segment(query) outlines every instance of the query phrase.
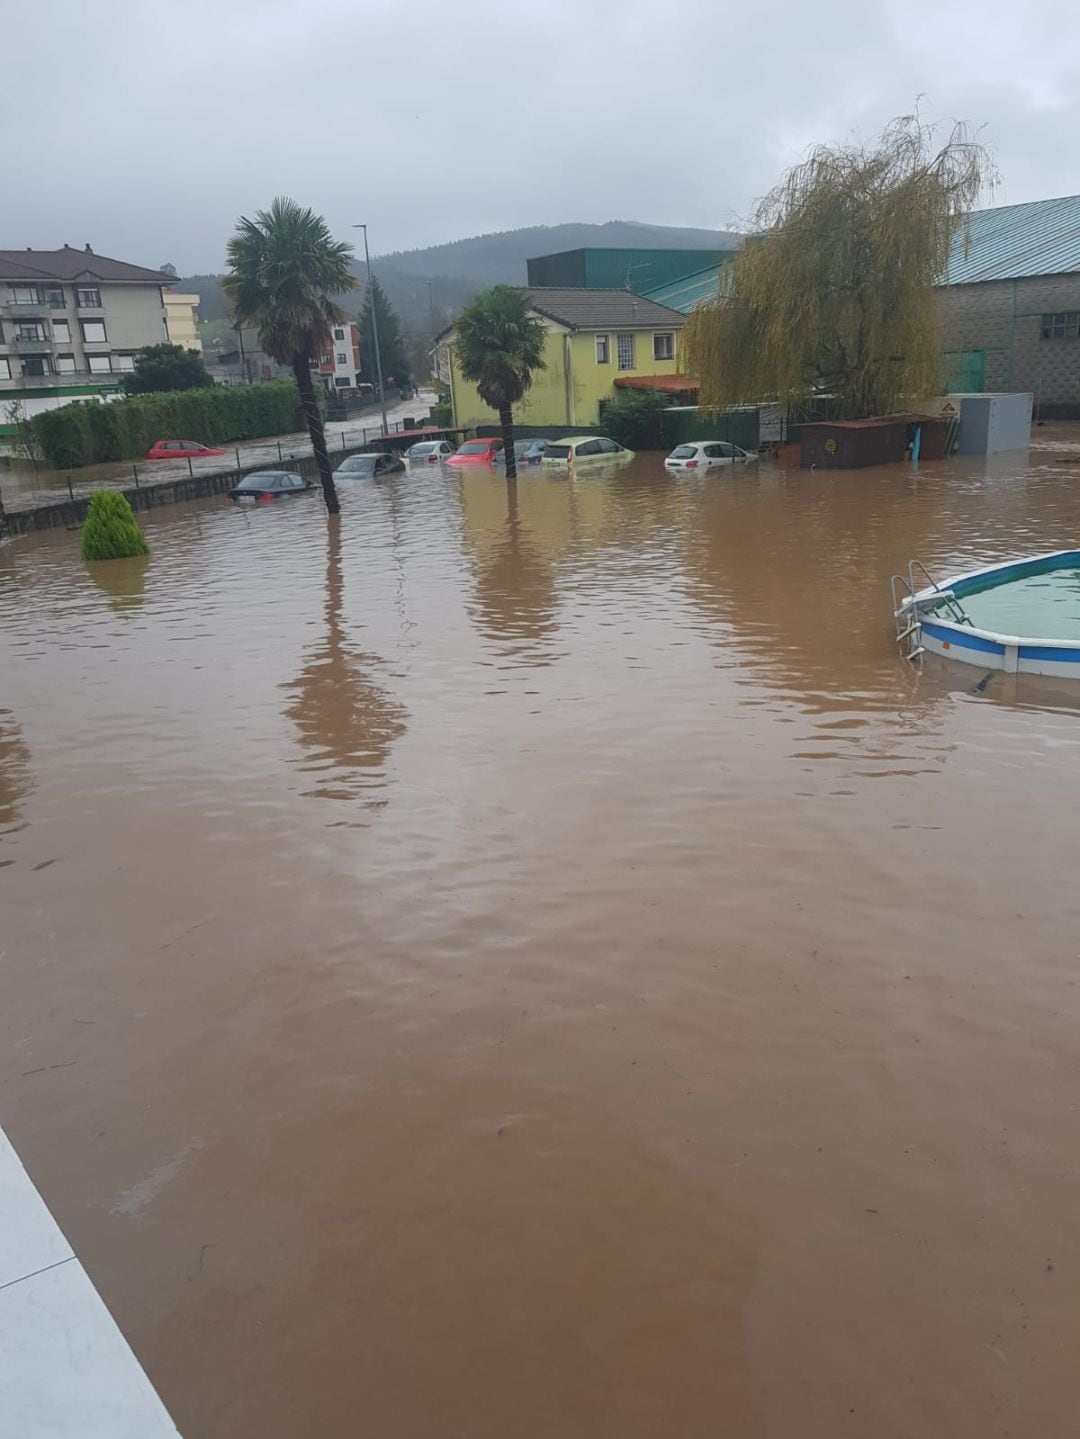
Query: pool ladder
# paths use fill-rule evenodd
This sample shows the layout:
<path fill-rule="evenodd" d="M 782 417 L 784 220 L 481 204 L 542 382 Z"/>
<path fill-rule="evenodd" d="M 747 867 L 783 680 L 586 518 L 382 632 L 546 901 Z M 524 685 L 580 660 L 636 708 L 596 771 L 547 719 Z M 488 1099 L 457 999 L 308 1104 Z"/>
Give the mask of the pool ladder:
<path fill-rule="evenodd" d="M 954 593 L 939 586 L 921 561 L 911 559 L 906 575 L 893 575 L 890 580 L 897 643 L 906 659 L 915 662 L 923 655 L 924 649 L 921 643 L 922 614 L 916 597 L 920 589 L 930 588 L 934 592 L 932 600 L 922 601 L 929 608 L 942 611 L 956 623 L 972 625 L 971 619 Z M 927 584 L 916 582 L 917 572 Z"/>

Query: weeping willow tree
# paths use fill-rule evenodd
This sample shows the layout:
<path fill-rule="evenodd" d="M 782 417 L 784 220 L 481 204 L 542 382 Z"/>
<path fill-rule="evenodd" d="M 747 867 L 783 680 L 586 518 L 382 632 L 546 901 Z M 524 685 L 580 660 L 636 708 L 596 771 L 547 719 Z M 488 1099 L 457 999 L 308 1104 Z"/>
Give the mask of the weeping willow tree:
<path fill-rule="evenodd" d="M 819 146 L 760 203 L 754 232 L 722 277 L 719 296 L 689 316 L 682 349 L 686 369 L 701 378 L 700 404 L 711 407 L 776 399 L 793 402 L 826 392 L 839 399 L 844 417 L 857 418 L 892 412 L 939 390 L 939 341 L 933 287 L 945 273 L 952 239 L 982 190 L 995 179 L 991 157 L 965 125 L 956 123 L 940 148 L 933 129 L 916 114 L 895 119 L 871 146 Z"/>

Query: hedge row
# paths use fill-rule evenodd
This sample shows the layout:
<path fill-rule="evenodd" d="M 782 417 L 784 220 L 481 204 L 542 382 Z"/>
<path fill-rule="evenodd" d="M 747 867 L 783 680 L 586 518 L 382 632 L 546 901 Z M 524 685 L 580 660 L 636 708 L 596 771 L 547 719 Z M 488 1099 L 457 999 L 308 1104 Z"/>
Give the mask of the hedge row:
<path fill-rule="evenodd" d="M 193 439 L 211 445 L 291 432 L 305 428 L 296 385 L 292 380 L 233 387 L 224 386 L 151 394 L 110 401 L 75 402 L 40 414 L 33 419 L 34 435 L 49 465 L 59 469 L 71 469 L 94 463 L 141 458 L 158 439 L 173 438 Z"/>

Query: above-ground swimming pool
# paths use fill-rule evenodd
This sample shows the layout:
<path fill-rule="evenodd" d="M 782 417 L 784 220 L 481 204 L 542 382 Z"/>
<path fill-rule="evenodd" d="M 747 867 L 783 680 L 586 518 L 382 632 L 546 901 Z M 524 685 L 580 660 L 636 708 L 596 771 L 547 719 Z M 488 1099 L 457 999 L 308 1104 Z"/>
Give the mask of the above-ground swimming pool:
<path fill-rule="evenodd" d="M 898 639 L 910 659 L 928 652 L 993 670 L 1080 679 L 1080 550 L 1063 550 L 964 573 L 935 584 L 917 561 L 910 564 L 907 577 L 894 577 L 893 590 Z M 919 589 L 920 576 L 931 582 Z"/>

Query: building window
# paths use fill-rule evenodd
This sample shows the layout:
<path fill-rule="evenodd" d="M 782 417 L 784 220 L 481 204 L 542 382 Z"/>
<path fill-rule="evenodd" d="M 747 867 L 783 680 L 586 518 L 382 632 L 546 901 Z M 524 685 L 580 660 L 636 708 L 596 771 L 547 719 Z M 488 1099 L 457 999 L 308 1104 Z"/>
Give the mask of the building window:
<path fill-rule="evenodd" d="M 350 388 L 352 384 L 351 378 L 348 376 L 339 376 L 335 378 L 335 387 L 340 388 Z"/>
<path fill-rule="evenodd" d="M 674 333 L 658 333 L 653 335 L 653 360 L 672 360 L 674 356 Z"/>
<path fill-rule="evenodd" d="M 16 341 L 35 342 L 45 342 L 47 337 L 44 325 L 36 320 L 27 322 L 17 322 L 15 326 L 15 337 Z"/>
<path fill-rule="evenodd" d="M 104 322 L 100 320 L 85 320 L 79 322 L 84 343 L 102 343 L 107 342 L 106 328 Z"/>
<path fill-rule="evenodd" d="M 11 303 L 20 305 L 41 304 L 41 292 L 36 286 L 27 286 L 11 285 Z"/>
<path fill-rule="evenodd" d="M 70 354 L 56 356 L 56 370 L 58 374 L 70 374 L 75 373 L 76 369 L 75 356 Z"/>
<path fill-rule="evenodd" d="M 23 376 L 41 377 L 50 375 L 52 371 L 50 361 L 47 356 L 33 356 L 24 358 L 22 362 Z"/>
<path fill-rule="evenodd" d="M 68 320 L 52 320 L 53 339 L 58 342 L 68 343 L 71 339 Z"/>
<path fill-rule="evenodd" d="M 10 363 L 9 358 L 0 356 L 0 380 L 10 380 L 11 376 Z"/>
<path fill-rule="evenodd" d="M 135 368 L 135 356 L 132 352 L 125 354 L 119 354 L 115 356 L 116 362 L 116 370 L 123 372 L 132 372 Z"/>
<path fill-rule="evenodd" d="M 635 335 L 631 334 L 617 334 L 617 353 L 618 369 L 623 370 L 631 370 L 635 368 Z"/>
<path fill-rule="evenodd" d="M 54 309 L 64 309 L 66 304 L 64 293 L 62 289 L 46 289 L 45 294 L 45 302 L 48 307 Z"/>
<path fill-rule="evenodd" d="M 1042 315 L 1041 333 L 1042 339 L 1077 339 L 1080 335 L 1080 311 L 1047 313 Z"/>
<path fill-rule="evenodd" d="M 343 341 L 345 337 L 344 330 L 343 328 L 335 328 L 333 332 L 333 337 L 335 341 Z"/>
<path fill-rule="evenodd" d="M 76 288 L 76 307 L 83 308 L 101 308 L 101 298 L 99 288 Z"/>
<path fill-rule="evenodd" d="M 326 353 L 322 353 L 319 358 L 319 364 L 324 366 L 330 364 L 330 356 Z"/>
<path fill-rule="evenodd" d="M 338 352 L 336 355 L 336 362 L 338 366 L 344 366 L 348 364 L 348 357 L 346 353 L 342 352 Z"/>
<path fill-rule="evenodd" d="M 610 355 L 609 334 L 597 334 L 595 338 L 596 352 L 596 364 L 606 364 L 610 362 Z"/>
<path fill-rule="evenodd" d="M 111 356 L 107 354 L 92 354 L 88 356 L 88 365 L 90 373 L 111 373 Z"/>

